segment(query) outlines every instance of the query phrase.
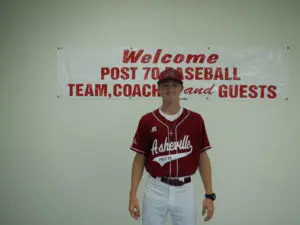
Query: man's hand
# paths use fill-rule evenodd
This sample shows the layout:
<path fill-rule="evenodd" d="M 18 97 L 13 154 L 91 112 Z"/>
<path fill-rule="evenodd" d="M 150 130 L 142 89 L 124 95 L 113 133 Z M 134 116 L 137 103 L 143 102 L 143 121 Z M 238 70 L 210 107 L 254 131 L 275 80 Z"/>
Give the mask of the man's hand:
<path fill-rule="evenodd" d="M 214 211 L 214 204 L 212 200 L 205 198 L 203 201 L 202 216 L 205 216 L 205 213 L 206 215 L 206 217 L 204 219 L 204 221 L 208 221 L 213 217 Z"/>
<path fill-rule="evenodd" d="M 132 217 L 136 220 L 138 220 L 140 217 L 140 211 L 139 202 L 136 196 L 130 196 L 129 205 L 129 211 Z"/>

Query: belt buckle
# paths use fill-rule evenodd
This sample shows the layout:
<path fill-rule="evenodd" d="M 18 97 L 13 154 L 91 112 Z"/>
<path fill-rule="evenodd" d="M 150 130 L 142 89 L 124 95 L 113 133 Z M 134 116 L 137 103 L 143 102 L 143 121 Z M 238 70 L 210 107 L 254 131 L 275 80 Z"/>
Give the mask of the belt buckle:
<path fill-rule="evenodd" d="M 177 186 L 181 186 L 185 183 L 184 182 L 178 179 L 175 179 L 174 181 L 174 185 Z"/>

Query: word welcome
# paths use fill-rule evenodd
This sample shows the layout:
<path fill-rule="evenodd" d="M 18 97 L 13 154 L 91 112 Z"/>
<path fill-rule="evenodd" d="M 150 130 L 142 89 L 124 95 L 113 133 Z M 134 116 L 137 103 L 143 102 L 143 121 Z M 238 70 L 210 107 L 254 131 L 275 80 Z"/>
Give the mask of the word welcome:
<path fill-rule="evenodd" d="M 209 64 L 211 64 L 216 63 L 219 58 L 219 54 L 211 54 L 207 55 L 202 53 L 203 54 L 175 54 L 175 55 L 168 53 L 162 53 L 162 49 L 157 49 L 155 53 L 154 54 L 148 53 L 144 53 L 144 49 L 141 49 L 137 51 L 133 50 L 124 50 L 123 53 L 123 58 L 122 62 L 125 63 L 155 63 L 153 64 L 162 63 L 164 64 L 169 63 L 178 63 L 176 64 L 183 63 L 199 63 L 203 64 L 205 62 Z"/>

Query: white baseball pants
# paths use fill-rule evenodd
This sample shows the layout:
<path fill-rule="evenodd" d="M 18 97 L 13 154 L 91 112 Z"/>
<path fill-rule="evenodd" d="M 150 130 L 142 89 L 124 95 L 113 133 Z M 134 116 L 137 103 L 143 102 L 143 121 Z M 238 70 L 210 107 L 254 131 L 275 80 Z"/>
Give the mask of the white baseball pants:
<path fill-rule="evenodd" d="M 167 214 L 170 213 L 173 225 L 197 225 L 197 214 L 194 184 L 193 181 L 182 186 L 172 186 L 162 182 L 157 178 L 153 178 L 150 174 L 146 183 L 144 197 L 143 196 L 142 219 L 142 225 L 165 225 Z"/>

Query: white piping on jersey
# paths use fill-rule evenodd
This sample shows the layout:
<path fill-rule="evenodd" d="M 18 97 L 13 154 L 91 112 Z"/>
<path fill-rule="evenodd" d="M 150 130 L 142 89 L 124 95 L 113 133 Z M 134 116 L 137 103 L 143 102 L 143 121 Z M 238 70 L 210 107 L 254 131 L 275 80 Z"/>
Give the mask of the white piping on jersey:
<path fill-rule="evenodd" d="M 204 147 L 204 148 L 199 151 L 202 152 L 211 148 L 211 146 L 206 146 L 208 147 Z"/>
<path fill-rule="evenodd" d="M 160 120 L 155 114 L 156 113 L 152 112 L 153 116 L 161 123 L 165 126 L 167 127 L 167 131 L 168 135 L 167 137 L 168 143 L 170 141 L 169 137 L 170 133 L 169 135 L 169 129 L 168 125 L 167 125 Z M 171 176 L 171 164 L 170 162 L 169 172 L 169 176 Z M 170 156 L 170 152 L 169 150 L 169 154 Z"/>
<path fill-rule="evenodd" d="M 185 119 L 189 116 L 190 112 L 189 110 L 188 113 L 180 122 L 180 123 L 179 122 L 175 128 L 175 139 L 177 142 L 177 129 L 179 125 L 185 120 L 187 120 Z M 179 169 L 178 163 L 178 159 L 176 160 L 177 162 L 177 166 L 176 177 L 178 177 L 179 173 L 178 167 Z M 176 155 L 177 153 L 177 148 L 176 150 Z"/>
<path fill-rule="evenodd" d="M 145 152 L 141 150 L 137 149 L 133 147 L 131 147 L 131 149 L 145 155 Z"/>

